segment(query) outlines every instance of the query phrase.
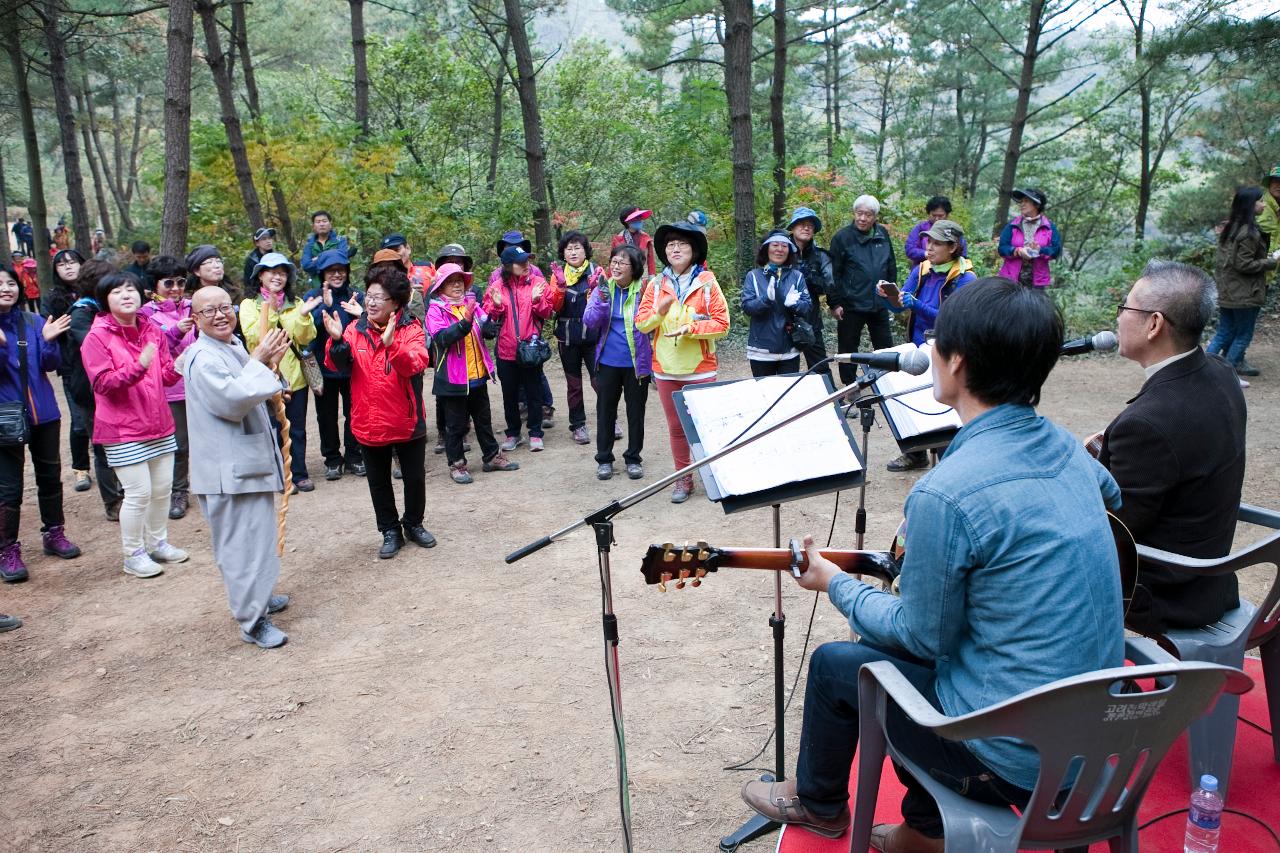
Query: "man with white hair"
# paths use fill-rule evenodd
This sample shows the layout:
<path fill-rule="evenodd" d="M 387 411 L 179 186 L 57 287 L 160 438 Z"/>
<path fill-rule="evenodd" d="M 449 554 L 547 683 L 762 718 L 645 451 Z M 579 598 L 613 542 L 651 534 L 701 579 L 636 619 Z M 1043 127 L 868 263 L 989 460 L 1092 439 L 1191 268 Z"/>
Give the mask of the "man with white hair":
<path fill-rule="evenodd" d="M 828 304 L 837 320 L 838 352 L 855 352 L 859 350 L 864 326 L 868 329 L 872 348 L 879 349 L 893 346 L 888 308 L 883 299 L 877 296 L 876 285 L 879 280 L 897 282 L 897 265 L 888 231 L 877 222 L 880 205 L 877 199 L 869 195 L 861 195 L 855 200 L 853 221 L 835 233 L 828 251 L 831 257 L 834 285 L 828 297 Z M 839 364 L 841 382 L 847 384 L 855 379 L 855 367 L 850 364 Z"/>

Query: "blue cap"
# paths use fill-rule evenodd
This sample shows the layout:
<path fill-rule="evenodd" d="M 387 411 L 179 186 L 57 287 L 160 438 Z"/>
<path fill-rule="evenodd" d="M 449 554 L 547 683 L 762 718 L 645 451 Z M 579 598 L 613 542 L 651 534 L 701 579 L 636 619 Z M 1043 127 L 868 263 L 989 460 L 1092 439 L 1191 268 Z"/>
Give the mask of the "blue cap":
<path fill-rule="evenodd" d="M 798 207 L 793 212 L 788 222 L 787 227 L 788 230 L 792 229 L 797 223 L 806 219 L 812 219 L 815 224 L 815 233 L 821 232 L 822 228 L 821 219 L 814 210 L 808 207 Z"/>
<path fill-rule="evenodd" d="M 1208 774 L 1203 774 L 1200 779 L 1200 787 L 1207 791 L 1217 791 L 1219 786 L 1218 781 L 1215 776 Z"/>
<path fill-rule="evenodd" d="M 524 263 L 531 257 L 531 253 L 526 251 L 518 245 L 505 247 L 500 256 L 500 259 L 503 264 Z"/>

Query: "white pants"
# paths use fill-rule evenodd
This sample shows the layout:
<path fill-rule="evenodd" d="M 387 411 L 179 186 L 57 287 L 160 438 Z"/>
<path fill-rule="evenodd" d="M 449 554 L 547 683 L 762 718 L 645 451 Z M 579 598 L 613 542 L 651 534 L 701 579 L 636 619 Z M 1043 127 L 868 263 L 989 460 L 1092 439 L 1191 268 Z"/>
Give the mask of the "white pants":
<path fill-rule="evenodd" d="M 124 554 L 129 557 L 141 549 L 152 550 L 167 537 L 167 525 L 173 475 L 174 453 L 168 453 L 137 464 L 113 468 L 123 490 L 124 496 L 119 518 Z"/>

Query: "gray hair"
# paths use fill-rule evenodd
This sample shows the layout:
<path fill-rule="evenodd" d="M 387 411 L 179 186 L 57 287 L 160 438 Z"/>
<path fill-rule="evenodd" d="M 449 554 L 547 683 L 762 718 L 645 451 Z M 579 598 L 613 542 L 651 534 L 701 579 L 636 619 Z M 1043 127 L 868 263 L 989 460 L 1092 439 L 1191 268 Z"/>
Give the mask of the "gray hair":
<path fill-rule="evenodd" d="M 880 213 L 880 203 L 874 196 L 863 194 L 856 198 L 853 204 L 853 211 L 863 210 L 867 210 L 875 214 Z"/>
<path fill-rule="evenodd" d="M 1196 345 L 1215 310 L 1217 301 L 1217 288 L 1213 279 L 1200 268 L 1175 261 L 1152 259 L 1147 263 L 1139 278 L 1147 283 L 1148 308 L 1161 313 L 1170 325 L 1172 338 L 1182 345 L 1190 347 Z"/>

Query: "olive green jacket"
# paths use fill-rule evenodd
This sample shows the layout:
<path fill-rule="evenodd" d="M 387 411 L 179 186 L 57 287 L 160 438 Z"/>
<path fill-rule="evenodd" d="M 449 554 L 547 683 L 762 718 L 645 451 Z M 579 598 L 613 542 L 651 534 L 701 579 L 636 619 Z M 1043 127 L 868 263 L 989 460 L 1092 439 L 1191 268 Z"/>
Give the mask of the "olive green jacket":
<path fill-rule="evenodd" d="M 1215 275 L 1219 297 L 1219 307 L 1233 309 L 1261 307 L 1265 301 L 1266 283 L 1266 273 L 1277 266 L 1277 261 L 1268 255 L 1268 239 L 1265 233 L 1256 232 L 1250 233 L 1237 233 L 1227 241 L 1218 243 L 1215 261 Z"/>

